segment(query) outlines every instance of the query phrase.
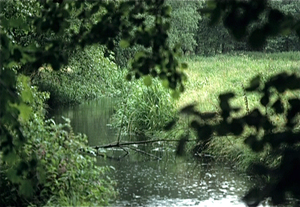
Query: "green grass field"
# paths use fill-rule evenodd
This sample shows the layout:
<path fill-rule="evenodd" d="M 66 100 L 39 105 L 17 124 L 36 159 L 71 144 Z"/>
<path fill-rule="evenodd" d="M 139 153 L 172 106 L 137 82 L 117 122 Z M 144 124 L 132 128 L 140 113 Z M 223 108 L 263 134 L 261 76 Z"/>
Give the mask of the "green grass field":
<path fill-rule="evenodd" d="M 229 91 L 234 92 L 237 96 L 231 101 L 232 106 L 240 107 L 243 109 L 235 115 L 240 116 L 245 115 L 247 111 L 245 102 L 243 86 L 247 87 L 251 79 L 260 74 L 263 81 L 267 80 L 270 76 L 283 72 L 292 73 L 296 72 L 300 76 L 300 52 L 276 53 L 256 53 L 246 53 L 219 55 L 212 57 L 192 57 L 183 59 L 189 66 L 186 72 L 188 79 L 186 86 L 186 91 L 182 94 L 180 98 L 176 103 L 176 107 L 179 109 L 186 105 L 194 102 L 198 103 L 198 109 L 203 112 L 219 111 L 219 104 L 218 95 Z M 252 152 L 243 142 L 243 137 L 238 137 L 229 136 L 225 137 L 215 137 L 209 144 L 207 151 L 219 157 L 236 164 L 241 170 L 245 170 L 248 165 L 254 161 L 272 162 L 268 157 L 267 151 L 260 154 Z M 247 94 L 248 104 L 249 110 L 259 106 L 260 96 L 257 94 Z M 300 93 L 294 93 L 288 92 L 284 95 L 288 97 L 300 98 Z M 272 117 L 279 123 L 282 121 L 279 117 Z M 263 113 L 265 108 L 259 107 Z"/>
<path fill-rule="evenodd" d="M 214 111 L 218 110 L 218 94 L 231 91 L 238 95 L 233 104 L 244 106 L 243 89 L 242 84 L 247 87 L 251 79 L 257 75 L 261 75 L 262 79 L 265 80 L 272 75 L 285 71 L 289 73 L 296 72 L 300 73 L 300 52 L 289 52 L 287 53 L 275 53 L 271 54 L 265 53 L 245 53 L 237 54 L 219 55 L 212 57 L 197 57 L 185 58 L 184 61 L 187 62 L 189 67 L 186 72 L 188 76 L 188 81 L 186 84 L 186 90 L 177 103 L 177 107 L 179 108 L 192 102 L 198 102 L 200 111 Z M 247 98 L 249 99 L 249 107 L 250 109 L 257 105 L 258 97 L 252 96 Z"/>

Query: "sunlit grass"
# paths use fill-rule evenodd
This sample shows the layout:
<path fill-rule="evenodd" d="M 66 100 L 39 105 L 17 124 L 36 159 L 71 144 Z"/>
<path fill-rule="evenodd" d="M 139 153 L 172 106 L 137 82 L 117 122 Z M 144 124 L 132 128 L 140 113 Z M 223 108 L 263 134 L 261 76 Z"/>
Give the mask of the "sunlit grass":
<path fill-rule="evenodd" d="M 239 112 L 234 115 L 241 116 L 245 115 L 247 111 L 247 107 L 245 103 L 245 93 L 242 86 L 247 87 L 252 79 L 259 74 L 263 81 L 267 80 L 272 76 L 283 72 L 300 74 L 300 52 L 289 52 L 287 53 L 275 53 L 271 54 L 261 53 L 247 53 L 219 55 L 212 57 L 190 57 L 183 60 L 190 66 L 186 71 L 188 78 L 186 85 L 186 89 L 176 104 L 178 110 L 187 105 L 193 103 L 198 103 L 198 109 L 202 112 L 217 112 L 220 110 L 218 96 L 223 93 L 232 92 L 237 96 L 230 102 L 231 106 L 242 108 Z M 245 170 L 250 163 L 259 161 L 274 164 L 273 160 L 268 160 L 268 150 L 258 154 L 251 151 L 244 143 L 244 139 L 250 132 L 248 128 L 240 137 L 227 136 L 229 137 L 214 137 L 208 144 L 207 152 L 234 163 L 242 170 Z M 263 114 L 267 109 L 262 107 L 260 103 L 260 94 L 250 94 L 246 93 L 249 111 L 258 107 Z M 284 118 L 276 115 L 269 117 L 279 126 L 285 122 Z M 300 93 L 293 93 L 288 91 L 283 95 L 286 97 L 300 98 Z M 277 97 L 271 97 L 271 100 L 274 99 Z"/>
<path fill-rule="evenodd" d="M 199 103 L 199 110 L 204 111 L 214 111 L 218 110 L 218 95 L 227 92 L 234 92 L 237 96 L 232 104 L 236 106 L 243 106 L 243 112 L 246 112 L 244 97 L 243 85 L 247 87 L 251 79 L 257 75 L 261 76 L 263 80 L 267 80 L 272 75 L 285 71 L 290 73 L 295 72 L 300 72 L 300 52 L 291 52 L 287 53 L 276 53 L 272 54 L 260 53 L 248 53 L 219 55 L 212 57 L 197 57 L 185 58 L 184 61 L 188 63 L 189 67 L 186 72 L 188 77 L 188 80 L 186 84 L 186 90 L 182 95 L 180 99 L 177 103 L 177 107 L 180 108 L 190 103 L 195 102 Z M 247 97 L 250 110 L 254 107 L 258 105 L 259 97 L 251 95 Z"/>

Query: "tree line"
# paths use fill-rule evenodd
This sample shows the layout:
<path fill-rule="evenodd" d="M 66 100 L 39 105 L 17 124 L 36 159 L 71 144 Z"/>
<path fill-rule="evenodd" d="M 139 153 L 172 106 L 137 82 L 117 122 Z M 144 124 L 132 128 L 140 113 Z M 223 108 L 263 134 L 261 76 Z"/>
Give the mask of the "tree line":
<path fill-rule="evenodd" d="M 280 34 L 268 37 L 265 44 L 262 47 L 254 49 L 250 47 L 245 38 L 240 39 L 237 41 L 222 23 L 221 19 L 217 22 L 213 24 L 210 23 L 211 19 L 207 13 L 203 12 L 207 4 L 214 4 L 211 2 L 207 2 L 202 0 L 194 1 L 177 1 L 167 0 L 166 2 L 171 8 L 172 12 L 170 20 L 170 29 L 168 32 L 168 42 L 172 47 L 180 42 L 180 49 L 184 54 L 191 55 L 202 55 L 206 56 L 237 51 L 252 51 L 275 52 L 300 51 L 300 47 L 297 34 L 296 32 L 288 29 L 282 30 Z M 284 15 L 300 18 L 298 15 L 300 11 L 300 1 L 290 1 L 280 0 L 278 1 L 268 1 L 268 7 L 270 8 L 279 9 Z M 115 47 L 116 63 L 122 67 L 126 67 L 127 61 L 141 47 L 136 45 L 126 49 Z M 248 33 L 260 27 L 267 21 L 269 13 L 267 8 L 260 16 L 257 22 L 251 24 L 247 30 Z M 147 24 L 151 24 L 150 20 Z"/>

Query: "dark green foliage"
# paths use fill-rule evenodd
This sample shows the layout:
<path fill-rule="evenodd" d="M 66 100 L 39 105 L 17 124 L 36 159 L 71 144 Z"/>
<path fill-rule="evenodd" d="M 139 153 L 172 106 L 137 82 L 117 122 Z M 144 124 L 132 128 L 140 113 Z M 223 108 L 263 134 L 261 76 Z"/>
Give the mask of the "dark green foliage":
<path fill-rule="evenodd" d="M 170 15 L 169 21 L 164 23 L 162 26 L 164 30 L 168 31 L 167 34 L 164 34 L 164 38 L 168 35 L 168 45 L 170 48 L 174 48 L 173 52 L 183 52 L 186 54 L 194 54 L 197 44 L 196 39 L 198 35 L 197 33 L 198 27 L 198 22 L 201 18 L 200 14 L 196 11 L 201 7 L 202 9 L 203 1 L 174 1 L 170 0 L 165 2 L 166 7 L 163 11 L 166 17 Z M 117 37 L 115 41 L 116 46 L 114 50 L 116 57 L 116 64 L 123 68 L 129 66 L 129 60 L 134 57 L 136 53 L 143 51 L 148 51 L 152 49 L 152 45 L 149 41 L 140 39 L 135 42 L 135 45 L 131 45 L 129 40 L 127 38 L 123 39 Z M 143 17 L 138 20 L 145 23 L 140 23 L 141 27 L 150 28 L 156 25 L 152 16 L 146 13 L 142 14 Z M 135 30 L 139 28 L 134 28 Z M 148 73 L 149 71 L 145 72 Z"/>
<path fill-rule="evenodd" d="M 185 147 L 188 140 L 188 136 L 187 135 L 183 135 L 180 139 L 177 146 L 176 155 L 180 156 L 184 156 L 183 155 L 185 151 Z"/>
<path fill-rule="evenodd" d="M 220 24 L 213 25 L 209 25 L 209 18 L 205 16 L 203 16 L 201 20 L 199 22 L 198 30 L 195 36 L 196 42 L 197 40 L 197 45 L 195 49 L 195 53 L 199 55 L 212 55 L 229 52 L 236 50 L 247 50 L 245 43 L 239 43 L 235 41 L 233 37 L 232 37 L 224 26 Z"/>
<path fill-rule="evenodd" d="M 0 14 L 2 24 L 0 30 L 1 42 L 0 85 L 1 83 L 0 132 L 1 166 L 7 166 L 1 176 L 5 181 L 4 185 L 10 188 L 5 190 L 14 191 L 21 201 L 35 203 L 43 202 L 53 194 L 71 199 L 73 190 L 69 191 L 67 186 L 61 190 L 61 187 L 48 190 L 42 197 L 37 196 L 37 200 L 31 200 L 34 193 L 40 191 L 39 184 L 45 185 L 43 181 L 37 179 L 35 172 L 48 173 L 44 166 L 51 167 L 57 167 L 59 160 L 54 160 L 53 165 L 48 165 L 47 162 L 40 165 L 33 164 L 43 162 L 36 156 L 38 152 L 35 144 L 37 132 L 32 132 L 34 136 L 22 129 L 23 125 L 30 124 L 29 119 L 35 115 L 32 104 L 34 94 L 30 97 L 30 86 L 23 81 L 24 90 L 16 90 L 17 73 L 31 74 L 43 65 L 50 65 L 53 70 L 58 71 L 69 63 L 70 57 L 68 51 L 74 50 L 79 46 L 83 47 L 97 43 L 104 44 L 109 50 L 114 46 L 113 41 L 122 30 L 121 37 L 132 45 L 140 44 L 146 47 L 152 46 L 152 51 L 147 51 L 144 57 L 136 57 L 132 64 L 132 74 L 138 76 L 144 74 L 150 74 L 155 77 L 164 72 L 175 90 L 182 84 L 182 72 L 177 70 L 179 64 L 175 57 L 179 54 L 167 46 L 167 23 L 163 18 L 168 19 L 168 7 L 164 6 L 163 1 L 146 1 L 148 9 L 144 10 L 144 2 L 112 2 L 104 1 L 90 2 L 61 1 L 57 3 L 48 0 L 41 3 L 37 1 L 1 1 Z M 98 185 L 99 189 L 94 197 L 88 189 L 79 189 L 78 194 L 73 194 L 74 198 L 82 202 L 90 198 L 93 203 L 105 204 L 106 199 L 101 197 L 98 193 L 104 196 L 106 188 L 102 185 Z M 138 16 L 145 11 L 154 18 L 154 24 L 152 28 L 143 28 L 143 22 Z M 8 204 L 15 201 L 10 191 L 9 194 L 5 194 L 2 201 Z M 57 134 L 65 133 L 60 127 L 53 132 L 47 132 Z M 70 149 L 69 153 L 79 157 L 78 153 L 73 154 L 75 149 Z M 54 144 L 60 146 L 57 142 L 61 137 L 57 136 Z M 132 25 L 140 29 L 133 32 Z M 74 168 L 71 172 L 77 171 L 87 173 Z M 82 185 L 78 179 L 76 187 Z M 59 180 L 58 185 L 63 185 L 63 181 Z M 30 205 L 27 203 L 17 203 L 21 205 Z M 56 147 L 52 149 L 59 154 Z M 88 161 L 88 165 L 93 167 L 92 163 Z M 85 195 L 82 191 L 86 192 L 92 195 Z M 43 138 L 49 138 L 47 133 Z M 169 59 L 168 64 L 163 60 Z M 78 166 L 85 168 L 85 164 Z M 75 178 L 83 176 L 78 174 Z M 93 18 L 98 14 L 98 19 Z M 92 174 L 94 171 L 87 169 Z M 51 181 L 56 182 L 56 177 Z M 74 202 L 74 205 L 82 203 Z M 65 205 L 71 204 L 66 201 Z M 43 167 L 38 169 L 39 165 Z M 87 178 L 92 176 L 88 174 Z"/>
<path fill-rule="evenodd" d="M 48 91 L 51 95 L 48 104 L 52 108 L 62 104 L 77 104 L 87 100 L 93 99 L 105 95 L 109 95 L 116 87 L 113 79 L 119 78 L 116 73 L 117 67 L 113 62 L 111 57 L 104 58 L 104 48 L 100 45 L 95 45 L 87 47 L 83 50 L 79 49 L 71 52 L 68 66 L 58 71 L 47 70 L 47 67 L 41 67 L 38 72 L 32 75 L 32 82 L 36 85 L 43 91 Z"/>
<path fill-rule="evenodd" d="M 22 95 L 23 99 L 29 101 L 28 97 L 32 95 L 31 106 L 28 110 L 26 116 L 19 117 L 20 125 L 20 129 L 25 139 L 21 146 L 19 146 L 18 151 L 5 153 L 2 154 L 0 177 L 0 204 L 6 206 L 27 206 L 32 204 L 39 205 L 85 205 L 96 204 L 103 205 L 107 203 L 109 197 L 115 195 L 109 179 L 104 179 L 99 176 L 108 169 L 94 166 L 94 159 L 88 155 L 81 154 L 78 149 L 83 148 L 92 151 L 94 150 L 87 147 L 87 137 L 82 135 L 75 135 L 72 130 L 68 121 L 63 124 L 57 124 L 52 120 L 45 120 L 45 115 L 44 102 L 49 97 L 49 93 L 42 93 L 38 92 L 36 87 L 28 87 L 28 78 L 20 76 L 17 83 L 18 90 Z M 14 139 L 14 131 L 4 126 L 7 131 L 7 135 Z M 5 144 L 1 146 L 5 147 Z"/>
<path fill-rule="evenodd" d="M 215 4 L 208 0 L 206 9 L 200 9 L 203 13 L 200 21 L 196 38 L 198 46 L 196 49 L 196 54 L 206 55 L 210 55 L 227 52 L 234 51 L 262 50 L 268 52 L 299 51 L 300 47 L 296 33 L 298 26 L 293 21 L 291 17 L 292 16 L 297 18 L 299 11 L 300 5 L 299 1 L 262 1 L 248 4 L 240 2 L 236 3 L 235 1 L 228 4 L 220 1 Z M 214 9 L 211 17 L 207 19 L 206 12 L 210 11 Z M 222 16 L 220 12 L 223 8 L 228 8 L 225 15 Z M 246 39 L 250 40 L 249 42 L 252 47 L 251 49 L 246 43 Z M 294 24 L 294 30 L 288 27 Z M 229 35 L 227 28 L 233 36 Z M 225 24 L 219 24 L 222 20 Z M 234 37 L 240 41 L 234 41 Z M 284 14 L 291 15 L 291 16 L 283 16 Z"/>

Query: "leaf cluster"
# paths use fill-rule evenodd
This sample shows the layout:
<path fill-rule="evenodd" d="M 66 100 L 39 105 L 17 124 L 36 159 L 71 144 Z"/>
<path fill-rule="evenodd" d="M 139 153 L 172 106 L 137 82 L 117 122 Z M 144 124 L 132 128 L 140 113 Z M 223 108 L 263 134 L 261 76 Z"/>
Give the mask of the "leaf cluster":
<path fill-rule="evenodd" d="M 0 178 L 1 189 L 0 192 L 1 197 L 0 202 L 3 205 L 13 206 L 20 205 L 67 205 L 88 205 L 92 204 L 105 205 L 110 197 L 114 196 L 111 179 L 101 177 L 108 168 L 95 166 L 95 158 L 92 157 L 79 151 L 80 148 L 93 153 L 94 150 L 87 147 L 87 137 L 81 134 L 77 135 L 74 134 L 68 120 L 63 124 L 57 124 L 52 120 L 45 120 L 45 114 L 44 103 L 50 94 L 38 92 L 36 87 L 28 87 L 28 78 L 21 76 L 18 79 L 18 88 L 24 100 L 30 101 L 31 107 L 26 109 L 20 108 L 19 122 L 21 131 L 26 141 L 14 147 L 12 152 L 2 154 Z M 16 133 L 13 128 L 9 127 L 9 133 L 13 138 Z M 13 139 L 15 145 L 17 140 Z"/>

